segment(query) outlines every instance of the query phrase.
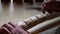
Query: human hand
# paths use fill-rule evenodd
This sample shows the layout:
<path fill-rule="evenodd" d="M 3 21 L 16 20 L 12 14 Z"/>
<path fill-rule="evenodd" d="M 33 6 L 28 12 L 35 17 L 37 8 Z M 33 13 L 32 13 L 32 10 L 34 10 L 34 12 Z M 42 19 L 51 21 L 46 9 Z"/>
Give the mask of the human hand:
<path fill-rule="evenodd" d="M 28 33 L 21 27 L 16 24 L 10 23 L 6 24 L 4 24 L 4 25 L 0 27 L 0 34 L 30 34 Z"/>

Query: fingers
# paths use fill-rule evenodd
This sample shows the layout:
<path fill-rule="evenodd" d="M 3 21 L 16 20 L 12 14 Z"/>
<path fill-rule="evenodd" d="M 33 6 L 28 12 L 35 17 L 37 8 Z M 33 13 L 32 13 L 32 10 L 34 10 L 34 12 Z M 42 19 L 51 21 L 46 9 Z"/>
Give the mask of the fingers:
<path fill-rule="evenodd" d="M 11 32 L 14 34 L 16 33 L 17 34 L 24 34 L 22 33 L 27 34 L 27 32 L 25 32 L 23 28 L 13 23 L 7 23 L 13 26 L 14 28 L 15 29 Z"/>
<path fill-rule="evenodd" d="M 9 24 L 5 24 L 1 27 L 5 27 L 6 28 L 10 31 L 15 28 Z"/>
<path fill-rule="evenodd" d="M 3 24 L 5 25 L 1 26 L 0 30 L 0 34 L 27 34 L 27 32 L 21 27 L 16 24 L 8 22 L 10 23 L 6 24 Z"/>
<path fill-rule="evenodd" d="M 15 28 L 16 26 L 17 25 L 10 22 L 7 24 L 9 24 Z"/>
<path fill-rule="evenodd" d="M 11 34 L 11 33 L 8 29 L 4 27 L 0 27 L 0 34 Z"/>
<path fill-rule="evenodd" d="M 15 28 L 23 30 L 21 29 L 25 30 L 20 26 L 16 25 L 18 24 L 11 23 L 7 23 L 13 26 Z"/>
<path fill-rule="evenodd" d="M 27 34 L 27 33 L 22 27 L 17 25 L 18 24 L 11 23 L 7 23 L 13 26 L 14 27 L 15 27 L 16 32 L 14 30 L 14 32 L 12 31 L 14 33 L 15 32 L 15 33 L 23 34 Z"/>
<path fill-rule="evenodd" d="M 17 25 L 18 24 L 10 23 L 10 22 L 7 24 L 5 24 L 1 27 L 6 27 L 10 32 L 12 29 L 16 29 L 15 28 L 20 30 L 24 30 L 22 27 Z"/>
<path fill-rule="evenodd" d="M 24 30 L 22 28 L 16 24 L 9 22 L 8 24 L 12 25 L 15 29 L 11 32 L 14 34 L 15 32 L 17 34 L 18 32 L 19 34 L 23 33 Z M 17 31 L 15 31 L 15 30 L 16 30 Z"/>

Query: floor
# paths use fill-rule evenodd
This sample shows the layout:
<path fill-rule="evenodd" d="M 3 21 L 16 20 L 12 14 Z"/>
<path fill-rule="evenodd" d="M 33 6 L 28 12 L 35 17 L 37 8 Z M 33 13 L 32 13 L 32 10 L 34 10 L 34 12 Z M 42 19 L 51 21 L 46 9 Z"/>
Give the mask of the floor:
<path fill-rule="evenodd" d="M 22 4 L 16 3 L 1 3 L 0 1 L 0 26 L 4 24 L 5 23 L 12 22 L 17 23 L 21 21 L 25 20 L 25 19 L 35 15 L 40 14 L 40 11 L 33 9 L 29 9 L 26 7 L 33 6 L 35 5 Z"/>

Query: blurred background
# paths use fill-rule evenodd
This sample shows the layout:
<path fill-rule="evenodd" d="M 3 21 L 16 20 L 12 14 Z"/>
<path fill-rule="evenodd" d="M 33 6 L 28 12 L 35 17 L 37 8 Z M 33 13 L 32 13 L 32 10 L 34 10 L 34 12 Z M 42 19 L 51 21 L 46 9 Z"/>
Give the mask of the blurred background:
<path fill-rule="evenodd" d="M 25 19 L 30 17 L 41 13 L 41 11 L 40 4 L 45 0 L 0 0 L 0 26 L 5 23 L 12 22 L 17 23 L 23 20 L 25 20 Z"/>

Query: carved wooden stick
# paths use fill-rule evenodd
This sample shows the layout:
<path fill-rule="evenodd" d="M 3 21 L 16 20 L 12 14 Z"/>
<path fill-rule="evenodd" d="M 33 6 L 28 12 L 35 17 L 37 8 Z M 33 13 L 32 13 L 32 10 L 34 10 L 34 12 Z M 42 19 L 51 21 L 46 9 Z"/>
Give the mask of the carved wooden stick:
<path fill-rule="evenodd" d="M 45 30 L 51 28 L 60 24 L 60 17 L 56 17 L 56 18 L 49 20 L 48 20 L 37 25 L 28 30 L 27 31 L 32 34 L 36 34 Z"/>
<path fill-rule="evenodd" d="M 43 15 L 39 14 L 35 16 L 33 16 L 25 20 L 18 23 L 18 25 L 22 26 L 25 30 L 30 28 L 39 23 L 40 19 L 48 15 Z"/>
<path fill-rule="evenodd" d="M 29 18 L 25 20 L 18 23 L 18 25 L 22 26 L 25 30 L 26 30 L 42 22 L 50 19 L 54 18 L 58 16 L 60 16 L 60 13 L 56 14 L 53 14 L 48 16 L 46 15 L 41 15 L 39 14 L 35 16 Z"/>

